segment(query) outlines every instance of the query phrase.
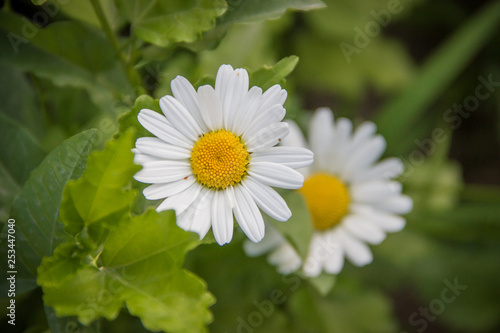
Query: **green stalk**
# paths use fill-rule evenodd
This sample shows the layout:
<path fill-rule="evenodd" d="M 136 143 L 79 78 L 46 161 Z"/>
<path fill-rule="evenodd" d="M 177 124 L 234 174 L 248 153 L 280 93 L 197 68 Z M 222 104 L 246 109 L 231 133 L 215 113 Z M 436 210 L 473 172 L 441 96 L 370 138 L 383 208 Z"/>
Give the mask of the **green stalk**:
<path fill-rule="evenodd" d="M 137 89 L 140 94 L 145 93 L 145 90 L 142 86 L 139 74 L 128 62 L 125 56 L 121 51 L 121 48 L 117 38 L 113 32 L 109 23 L 100 4 L 99 0 L 90 0 L 93 7 L 95 13 L 106 35 L 115 51 L 132 88 Z"/>

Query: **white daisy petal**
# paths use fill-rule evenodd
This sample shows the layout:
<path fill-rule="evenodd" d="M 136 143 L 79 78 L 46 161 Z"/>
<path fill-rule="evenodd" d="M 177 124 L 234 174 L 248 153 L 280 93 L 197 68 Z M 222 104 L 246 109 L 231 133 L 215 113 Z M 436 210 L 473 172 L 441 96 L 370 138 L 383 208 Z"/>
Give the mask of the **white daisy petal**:
<path fill-rule="evenodd" d="M 269 88 L 264 94 L 263 93 L 261 104 L 258 109 L 257 114 L 263 113 L 264 112 L 271 107 L 276 104 L 283 105 L 286 100 L 287 96 L 286 90 L 282 89 L 280 85 L 277 84 Z"/>
<path fill-rule="evenodd" d="M 272 265 L 276 265 L 278 268 L 278 272 L 282 274 L 289 274 L 295 271 L 300 268 L 302 261 L 296 252 L 293 247 L 286 243 L 285 243 L 279 247 L 271 253 L 268 257 L 268 262 Z"/>
<path fill-rule="evenodd" d="M 352 149 L 350 147 L 350 137 L 352 130 L 352 122 L 345 118 L 339 118 L 336 122 L 333 138 L 329 139 L 331 142 L 330 155 L 328 155 L 326 160 L 327 166 L 323 167 L 333 173 L 338 172 L 345 165 L 345 161 L 346 157 L 349 153 L 352 153 Z"/>
<path fill-rule="evenodd" d="M 263 128 L 272 124 L 279 123 L 285 117 L 286 112 L 282 105 L 276 104 L 264 112 L 260 114 L 252 121 L 244 132 L 242 136 L 245 141 L 250 137 L 257 133 Z"/>
<path fill-rule="evenodd" d="M 233 217 L 231 209 L 227 203 L 224 193 L 221 191 L 216 191 L 212 199 L 211 218 L 212 222 L 212 226 L 214 237 L 216 241 L 219 245 L 223 245 L 230 242 L 233 236 Z"/>
<path fill-rule="evenodd" d="M 201 186 L 197 183 L 193 183 L 192 185 L 185 190 L 175 195 L 173 195 L 165 199 L 157 208 L 157 213 L 165 210 L 173 209 L 176 211 L 176 215 L 182 214 L 193 202 L 199 194 L 201 190 Z"/>
<path fill-rule="evenodd" d="M 254 179 L 249 175 L 241 185 L 246 188 L 259 207 L 261 209 L 268 215 L 274 219 L 280 221 L 286 221 L 290 218 L 292 214 L 285 201 L 277 192 L 270 187 L 262 184 Z"/>
<path fill-rule="evenodd" d="M 353 183 L 375 180 L 382 179 L 390 179 L 398 176 L 404 171 L 404 167 L 401 161 L 397 158 L 389 158 L 380 162 L 375 165 L 368 168 L 361 173 L 353 175 L 351 179 Z"/>
<path fill-rule="evenodd" d="M 358 214 L 367 218 L 387 232 L 395 232 L 399 231 L 403 229 L 406 223 L 404 218 L 400 216 L 390 213 L 380 211 L 376 209 L 370 205 L 362 204 L 352 204 L 350 208 L 353 213 Z"/>
<path fill-rule="evenodd" d="M 174 145 L 169 144 L 160 139 L 151 137 L 141 137 L 136 142 L 136 147 L 140 152 L 162 158 L 169 159 L 186 159 L 190 158 L 191 153 L 188 149 Z"/>
<path fill-rule="evenodd" d="M 356 178 L 357 175 L 366 172 L 366 169 L 376 160 L 381 156 L 385 149 L 386 145 L 385 139 L 381 136 L 377 135 L 366 142 L 354 152 L 352 152 L 345 162 L 345 165 L 343 169 L 343 175 L 344 179 L 349 180 Z"/>
<path fill-rule="evenodd" d="M 377 203 L 373 205 L 375 208 L 392 213 L 399 214 L 405 214 L 411 211 L 413 206 L 412 199 L 407 196 L 403 195 L 397 195 Z"/>
<path fill-rule="evenodd" d="M 268 149 L 272 147 L 277 144 L 280 140 L 288 135 L 289 129 L 287 123 L 281 122 L 272 124 L 262 129 L 250 137 L 249 140 L 245 141 L 249 152 L 255 152 Z"/>
<path fill-rule="evenodd" d="M 166 117 L 172 125 L 176 129 L 190 139 L 196 141 L 199 135 L 203 133 L 200 127 L 195 120 L 189 111 L 187 111 L 183 105 L 173 97 L 168 95 L 160 98 L 160 106 L 162 110 Z"/>
<path fill-rule="evenodd" d="M 172 182 L 192 175 L 192 171 L 191 166 L 188 162 L 175 160 L 166 160 L 162 161 L 154 161 L 145 163 L 143 169 L 138 172 L 134 175 L 134 179 L 140 182 L 147 183 L 163 183 Z"/>
<path fill-rule="evenodd" d="M 242 135 L 245 130 L 254 118 L 258 108 L 260 105 L 262 97 L 262 89 L 258 87 L 254 86 L 247 93 L 244 97 L 240 105 L 236 110 L 236 113 L 233 122 L 232 127 L 230 127 L 236 135 Z"/>
<path fill-rule="evenodd" d="M 351 143 L 351 149 L 353 150 L 358 148 L 360 144 L 364 143 L 364 142 L 375 134 L 377 128 L 375 124 L 369 121 L 366 121 L 358 126 L 353 135 Z"/>
<path fill-rule="evenodd" d="M 136 148 L 134 148 L 131 150 L 134 154 L 134 163 L 139 165 L 143 165 L 148 162 L 156 161 L 160 161 L 164 159 L 158 157 L 142 153 Z"/>
<path fill-rule="evenodd" d="M 371 218 L 374 223 L 387 232 L 395 232 L 400 231 L 405 227 L 406 223 L 404 218 L 400 216 L 388 213 L 376 213 L 372 214 Z"/>
<path fill-rule="evenodd" d="M 224 123 L 225 128 L 232 128 L 235 116 L 235 112 L 239 107 L 245 95 L 247 94 L 249 86 L 249 79 L 247 71 L 243 69 L 239 68 L 233 72 L 233 80 L 229 83 L 227 92 L 223 101 L 223 105 Z"/>
<path fill-rule="evenodd" d="M 304 176 L 297 171 L 288 167 L 279 164 L 268 162 L 253 162 L 249 170 L 248 174 L 261 183 L 271 186 L 288 189 L 297 189 L 302 187 L 304 180 Z"/>
<path fill-rule="evenodd" d="M 371 251 L 368 246 L 340 228 L 338 230 L 339 238 L 341 242 L 347 258 L 355 265 L 361 267 L 366 265 L 372 262 L 373 256 Z"/>
<path fill-rule="evenodd" d="M 255 162 L 261 162 L 259 161 L 268 162 L 279 163 L 286 166 L 296 169 L 301 168 L 308 166 L 312 164 L 314 155 L 310 150 L 305 148 L 295 147 L 278 146 L 276 147 L 272 147 L 267 150 L 263 151 L 258 151 L 252 154 L 252 161 Z"/>
<path fill-rule="evenodd" d="M 381 201 L 387 198 L 395 195 L 401 193 L 402 189 L 402 185 L 398 182 L 385 180 L 378 180 L 374 181 L 353 184 L 350 189 L 351 191 L 351 196 L 354 202 L 361 203 L 373 203 Z"/>
<path fill-rule="evenodd" d="M 213 192 L 204 188 L 203 187 L 200 193 L 190 207 L 184 211 L 181 215 L 177 217 L 177 224 L 186 231 L 190 231 L 198 233 L 200 235 L 200 239 L 204 238 L 208 232 L 211 226 L 211 208 L 213 196 Z"/>
<path fill-rule="evenodd" d="M 190 177 L 187 179 L 181 179 L 173 182 L 167 183 L 159 183 L 153 184 L 145 188 L 143 191 L 144 196 L 149 200 L 157 200 L 165 198 L 176 194 L 185 190 L 195 182 L 195 177 Z"/>
<path fill-rule="evenodd" d="M 232 66 L 228 65 L 221 65 L 217 73 L 215 84 L 215 89 L 216 93 L 219 98 L 220 102 L 225 100 L 225 96 L 227 92 L 227 88 L 232 78 L 233 74 L 234 71 Z"/>
<path fill-rule="evenodd" d="M 198 105 L 198 97 L 196 91 L 189 81 L 185 78 L 181 76 L 177 76 L 171 83 L 171 87 L 173 95 L 178 101 L 182 103 L 184 107 L 188 110 L 202 130 L 206 132 L 207 127 L 201 115 Z"/>
<path fill-rule="evenodd" d="M 223 113 L 221 104 L 216 94 L 214 89 L 209 85 L 205 85 L 198 88 L 198 102 L 202 118 L 210 130 L 217 130 L 222 129 L 223 125 Z"/>
<path fill-rule="evenodd" d="M 251 241 L 258 242 L 263 239 L 265 232 L 265 228 L 263 218 L 254 200 L 246 189 L 241 186 L 236 186 L 234 190 L 236 198 L 236 206 L 234 209 L 234 214 L 239 225 L 243 231 Z"/>
<path fill-rule="evenodd" d="M 338 238 L 338 233 L 334 230 L 330 230 L 325 232 L 324 238 L 326 242 L 328 242 L 333 250 L 329 254 L 328 258 L 324 262 L 323 266 L 325 271 L 330 274 L 338 274 L 342 270 L 344 263 L 344 251 L 340 244 L 340 240 Z"/>
<path fill-rule="evenodd" d="M 309 133 L 310 137 L 310 146 L 315 155 L 315 165 L 317 169 L 324 170 L 328 170 L 329 155 L 333 141 L 334 135 L 333 116 L 330 109 L 323 108 L 316 111 L 311 120 Z"/>
<path fill-rule="evenodd" d="M 347 231 L 356 237 L 371 244 L 380 244 L 386 237 L 385 233 L 383 232 L 381 228 L 374 223 L 369 219 L 360 215 L 349 215 L 344 218 L 342 225 Z"/>
<path fill-rule="evenodd" d="M 167 119 L 166 117 L 152 110 L 146 109 L 142 109 L 138 115 L 138 120 L 141 125 L 147 130 L 154 135 L 166 142 L 170 144 L 189 149 L 192 148 L 193 142 L 174 128 Z"/>
<path fill-rule="evenodd" d="M 288 136 L 284 138 L 281 142 L 282 146 L 302 147 L 307 148 L 308 146 L 302 132 L 298 126 L 294 121 L 289 120 L 285 120 L 286 123 L 288 123 L 290 131 Z"/>

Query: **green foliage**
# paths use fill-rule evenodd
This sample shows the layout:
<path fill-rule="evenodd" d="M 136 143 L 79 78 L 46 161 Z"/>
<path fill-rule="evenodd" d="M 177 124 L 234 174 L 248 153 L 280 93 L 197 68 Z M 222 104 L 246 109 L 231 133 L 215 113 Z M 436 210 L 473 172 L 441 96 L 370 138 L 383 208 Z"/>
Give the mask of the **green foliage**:
<path fill-rule="evenodd" d="M 266 66 L 256 71 L 251 74 L 250 82 L 250 86 L 258 86 L 265 90 L 276 84 L 284 85 L 284 78 L 288 76 L 292 72 L 296 66 L 299 60 L 297 56 L 290 56 L 282 59 L 273 66 Z"/>
<path fill-rule="evenodd" d="M 83 172 L 88 154 L 91 150 L 93 140 L 96 134 L 96 130 L 89 130 L 68 139 L 55 149 L 51 151 L 38 167 L 32 172 L 30 177 L 14 200 L 12 206 L 11 216 L 16 220 L 16 236 L 18 265 L 23 272 L 20 276 L 28 288 L 33 285 L 36 274 L 36 270 L 41 261 L 43 256 L 51 255 L 56 246 L 68 239 L 68 235 L 64 233 L 62 226 L 58 221 L 59 208 L 62 198 L 63 188 L 69 180 L 79 177 Z"/>
<path fill-rule="evenodd" d="M 65 230 L 74 236 L 83 229 L 87 231 L 90 237 L 100 237 L 106 229 L 115 227 L 123 216 L 129 211 L 136 195 L 135 190 L 124 190 L 130 183 L 132 176 L 141 168 L 133 163 L 133 154 L 131 150 L 133 146 L 134 138 L 133 130 L 130 130 L 118 140 L 109 142 L 104 150 L 95 152 L 89 156 L 87 169 L 81 178 L 68 183 L 65 189 L 61 206 L 61 220 L 65 226 Z"/>
<path fill-rule="evenodd" d="M 3 114 L 0 114 L 0 144 L 2 148 L 0 151 L 0 183 L 2 190 L 0 193 L 0 217 L 3 221 L 7 218 L 11 203 L 15 195 L 20 189 L 25 181 L 27 180 L 30 173 L 40 162 L 46 153 L 40 148 L 36 141 L 29 132 L 20 125 Z"/>
<path fill-rule="evenodd" d="M 227 8 L 227 3 L 223 0 L 196 0 L 182 1 L 182 0 L 170 1 L 125 0 L 116 0 L 117 7 L 121 15 L 132 24 L 132 30 L 133 34 L 145 41 L 164 47 L 173 43 L 184 42 L 192 42 L 199 38 L 202 32 L 206 31 L 214 27 L 216 18 L 223 14 Z"/>
<path fill-rule="evenodd" d="M 127 93 L 130 89 L 123 74 L 114 60 L 114 52 L 110 45 L 106 42 L 102 33 L 77 22 L 57 22 L 42 30 L 32 23 L 11 12 L 0 11 L 0 30 L 2 34 L 0 41 L 0 48 L 5 51 L 0 53 L 0 63 L 7 64 L 22 71 L 28 71 L 41 78 L 49 80 L 58 87 L 69 86 L 87 89 L 94 102 L 112 104 L 112 93 L 116 91 Z"/>
<path fill-rule="evenodd" d="M 44 291 L 44 301 L 46 305 L 52 307 L 58 316 L 77 316 L 82 323 L 88 324 L 101 317 L 111 320 L 117 316 L 124 303 L 131 314 L 140 317 L 145 327 L 153 331 L 162 330 L 176 332 L 203 331 L 204 325 L 212 319 L 207 307 L 214 302 L 213 297 L 207 293 L 204 282 L 189 272 L 181 269 L 186 252 L 198 244 L 197 234 L 184 232 L 176 226 L 173 211 L 158 213 L 150 209 L 143 215 L 131 217 L 129 212 L 137 192 L 128 189 L 133 175 L 140 168 L 133 163 L 132 149 L 134 138 L 134 130 L 129 130 L 118 139 L 110 142 L 103 151 L 94 152 L 89 156 L 87 168 L 80 179 L 69 182 L 65 188 L 60 217 L 68 232 L 76 236 L 59 245 L 52 256 L 44 258 L 38 270 L 38 283 Z"/>
<path fill-rule="evenodd" d="M 253 1 L 249 0 L 237 0 L 230 3 L 230 8 L 227 13 L 221 19 L 221 23 L 225 24 L 236 23 L 248 23 L 277 18 L 283 15 L 288 9 L 303 10 L 310 10 L 322 8 L 326 5 L 320 0 L 257 0 Z"/>
<path fill-rule="evenodd" d="M 194 234 L 184 232 L 176 226 L 173 212 L 166 212 L 159 214 L 150 209 L 142 216 L 123 218 L 119 227 L 111 232 L 103 244 L 97 257 L 84 264 L 90 253 L 79 251 L 76 245 L 64 244 L 57 249 L 53 257 L 45 258 L 39 269 L 38 282 L 44 290 L 44 302 L 53 308 L 58 316 L 76 315 L 82 323 L 87 324 L 102 316 L 110 320 L 116 318 L 124 302 L 130 313 L 140 317 L 145 327 L 154 331 L 161 330 L 174 332 L 203 331 L 203 324 L 211 320 L 211 316 L 207 309 L 214 301 L 211 295 L 206 292 L 204 283 L 195 276 L 181 268 L 185 252 L 196 245 L 198 237 Z"/>
<path fill-rule="evenodd" d="M 332 293 L 326 298 L 320 297 L 314 290 L 302 289 L 295 293 L 290 300 L 290 304 L 291 310 L 294 320 L 297 324 L 297 331 L 320 332 L 369 332 L 373 333 L 378 332 L 395 332 L 396 328 L 391 318 L 389 302 L 381 293 L 358 286 L 344 282 L 338 284 Z M 358 319 L 362 313 L 363 320 Z"/>
<path fill-rule="evenodd" d="M 156 111 L 161 113 L 161 110 L 159 106 L 159 101 L 156 99 L 154 99 L 147 95 L 140 95 L 136 100 L 134 105 L 131 110 L 120 117 L 119 122 L 119 133 L 125 133 L 129 128 L 134 128 L 137 137 L 152 136 L 139 122 L 137 117 L 139 113 L 142 109 L 148 109 Z"/>

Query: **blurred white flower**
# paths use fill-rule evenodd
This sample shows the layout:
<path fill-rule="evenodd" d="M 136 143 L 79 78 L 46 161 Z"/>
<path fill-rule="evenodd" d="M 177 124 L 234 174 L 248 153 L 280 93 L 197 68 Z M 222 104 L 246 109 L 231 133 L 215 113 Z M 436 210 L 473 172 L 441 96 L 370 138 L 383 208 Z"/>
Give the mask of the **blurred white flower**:
<path fill-rule="evenodd" d="M 224 65 L 219 68 L 214 88 L 208 85 L 202 86 L 196 91 L 186 79 L 178 75 L 171 83 L 173 96 L 165 96 L 159 100 L 163 115 L 148 109 L 141 110 L 138 116 L 139 122 L 156 137 L 144 137 L 137 140 L 135 150 L 135 162 L 144 166 L 134 177 L 138 181 L 152 184 L 143 191 L 145 197 L 150 200 L 166 199 L 156 208 L 158 212 L 171 209 L 176 211 L 177 223 L 182 229 L 197 232 L 202 239 L 212 226 L 214 236 L 218 244 L 222 245 L 231 241 L 233 234 L 233 212 L 240 227 L 252 242 L 258 242 L 263 239 L 265 231 L 263 219 L 258 207 L 276 220 L 285 221 L 290 218 L 291 213 L 286 203 L 271 186 L 292 189 L 302 188 L 304 176 L 294 169 L 311 165 L 313 158 L 312 151 L 302 147 L 273 147 L 289 133 L 289 125 L 282 120 L 286 112 L 283 105 L 288 94 L 277 84 L 263 93 L 261 88 L 254 86 L 249 91 L 249 78 L 246 70 Z"/>
<path fill-rule="evenodd" d="M 310 136 L 309 143 L 315 155 L 314 165 L 300 170 L 306 178 L 304 185 L 299 191 L 304 197 L 312 218 L 314 230 L 306 260 L 303 264 L 295 249 L 276 231 L 268 232 L 262 243 L 256 244 L 245 243 L 245 250 L 249 256 L 257 255 L 271 251 L 267 261 L 277 266 L 279 271 L 285 274 L 302 267 L 304 274 L 313 277 L 317 276 L 323 271 L 327 273 L 336 274 L 341 271 L 346 256 L 355 266 L 363 266 L 373 261 L 371 250 L 367 244 L 378 244 L 384 240 L 387 232 L 401 231 L 405 225 L 405 219 L 398 215 L 408 213 L 412 208 L 412 200 L 401 193 L 402 187 L 400 183 L 392 180 L 403 172 L 402 162 L 396 158 L 390 158 L 377 162 L 385 150 L 386 143 L 382 136 L 375 134 L 376 126 L 371 122 L 364 122 L 353 132 L 351 120 L 341 118 L 334 122 L 331 110 L 326 108 L 317 109 L 312 118 L 309 131 Z M 290 122 L 290 135 L 283 141 L 283 145 L 307 146 L 301 131 L 295 123 Z"/>

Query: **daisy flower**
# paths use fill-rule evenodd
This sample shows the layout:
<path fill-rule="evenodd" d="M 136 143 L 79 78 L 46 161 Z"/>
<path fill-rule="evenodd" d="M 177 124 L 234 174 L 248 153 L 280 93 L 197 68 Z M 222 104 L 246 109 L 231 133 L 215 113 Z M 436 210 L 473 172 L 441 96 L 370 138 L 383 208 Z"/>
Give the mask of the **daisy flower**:
<path fill-rule="evenodd" d="M 171 83 L 173 95 L 160 98 L 160 106 L 164 115 L 148 109 L 141 110 L 137 118 L 143 127 L 157 137 L 143 137 L 136 140 L 135 162 L 144 166 L 134 177 L 137 181 L 152 184 L 143 191 L 145 197 L 150 200 L 165 199 L 157 208 L 158 212 L 171 209 L 175 209 L 178 226 L 185 230 L 197 232 L 202 239 L 211 227 L 216 241 L 220 246 L 231 241 L 233 234 L 233 213 L 239 226 L 252 242 L 258 242 L 263 239 L 265 232 L 264 222 L 260 209 L 276 220 L 285 221 L 290 218 L 291 212 L 284 200 L 271 186 L 289 189 L 297 189 L 303 186 L 304 176 L 294 169 L 311 165 L 313 158 L 312 151 L 302 147 L 273 147 L 289 134 L 289 125 L 282 120 L 286 112 L 283 106 L 288 93 L 277 84 L 263 93 L 261 88 L 255 86 L 249 89 L 249 78 L 246 70 L 224 65 L 219 68 L 214 88 L 208 85 L 200 86 L 197 91 L 184 77 L 178 76 Z"/>
<path fill-rule="evenodd" d="M 323 272 L 337 274 L 341 271 L 346 256 L 355 266 L 363 266 L 373 261 L 371 250 L 367 244 L 378 244 L 384 240 L 387 232 L 401 231 L 405 225 L 405 219 L 398 215 L 408 213 L 412 208 L 412 200 L 401 193 L 402 187 L 400 183 L 392 180 L 403 172 L 403 164 L 398 158 L 389 158 L 377 163 L 387 144 L 383 137 L 375 134 L 376 126 L 371 122 L 364 122 L 353 132 L 351 120 L 340 118 L 335 123 L 330 109 L 324 108 L 317 110 L 312 118 L 309 131 L 310 135 L 310 146 L 315 155 L 314 165 L 300 170 L 306 178 L 304 185 L 299 191 L 303 196 L 310 212 L 314 231 L 304 264 L 297 264 L 300 258 L 295 250 L 283 237 L 276 236 L 277 231 L 271 228 L 261 244 L 244 244 L 245 251 L 252 256 L 259 255 L 270 251 L 269 261 L 278 267 L 279 272 L 286 274 L 301 266 L 305 275 L 313 277 Z M 307 146 L 303 136 L 296 124 L 290 122 L 290 135 L 283 141 L 283 145 Z"/>

